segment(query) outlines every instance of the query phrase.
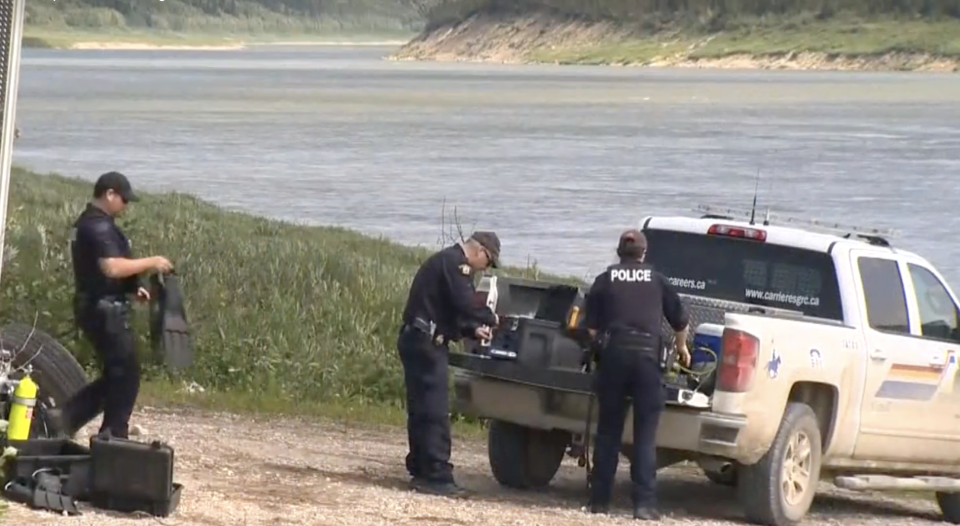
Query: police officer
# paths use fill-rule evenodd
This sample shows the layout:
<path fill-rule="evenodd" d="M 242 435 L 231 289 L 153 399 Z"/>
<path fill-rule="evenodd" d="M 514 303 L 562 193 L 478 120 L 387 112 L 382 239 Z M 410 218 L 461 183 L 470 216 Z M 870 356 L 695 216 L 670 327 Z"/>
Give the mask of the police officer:
<path fill-rule="evenodd" d="M 59 410 L 50 411 L 51 423 L 61 431 L 71 436 L 103 411 L 103 420 L 100 433 L 122 438 L 128 438 L 128 425 L 140 387 L 140 366 L 135 345 L 135 336 L 130 326 L 130 296 L 134 295 L 141 301 L 149 301 L 149 292 L 140 283 L 139 276 L 151 270 L 167 273 L 173 268 L 170 261 L 160 256 L 136 259 L 132 255 L 130 241 L 115 223 L 114 218 L 124 212 L 130 202 L 138 201 L 126 176 L 118 172 L 108 172 L 99 177 L 94 186 L 93 198 L 74 224 L 74 238 L 71 243 L 75 283 L 74 313 L 77 324 L 86 338 L 92 343 L 103 365 L 100 377 L 79 391 Z"/>
<path fill-rule="evenodd" d="M 491 337 L 491 328 L 499 324 L 496 314 L 477 300 L 472 274 L 498 265 L 500 242 L 496 233 L 477 231 L 468 239 L 443 249 L 430 257 L 421 265 L 413 280 L 404 312 L 397 346 L 403 367 L 408 417 L 409 452 L 406 458 L 406 467 L 412 477 L 411 484 L 415 490 L 432 494 L 459 497 L 466 494 L 453 480 L 453 465 L 449 462 L 451 453 L 448 389 L 448 343 L 465 336 L 485 339 Z"/>
<path fill-rule="evenodd" d="M 644 262 L 647 245 L 645 236 L 637 230 L 628 230 L 621 235 L 617 251 L 621 261 L 596 277 L 587 297 L 586 324 L 591 335 L 601 341 L 597 369 L 596 388 L 599 410 L 590 499 L 590 513 L 604 513 L 608 512 L 621 443 L 627 408 L 627 396 L 633 399 L 633 453 L 631 465 L 632 496 L 635 519 L 658 520 L 655 501 L 655 480 L 657 464 L 655 437 L 661 411 L 665 403 L 662 388 L 660 360 L 661 338 L 661 321 L 664 316 L 676 333 L 676 350 L 684 363 L 689 364 L 690 356 L 686 346 L 688 315 L 679 297 L 663 276 Z"/>

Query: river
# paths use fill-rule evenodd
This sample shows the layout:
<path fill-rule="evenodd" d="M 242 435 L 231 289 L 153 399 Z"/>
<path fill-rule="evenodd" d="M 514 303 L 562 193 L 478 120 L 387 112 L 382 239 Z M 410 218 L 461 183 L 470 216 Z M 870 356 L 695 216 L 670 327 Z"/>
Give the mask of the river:
<path fill-rule="evenodd" d="M 521 265 L 533 259 L 545 270 L 581 276 L 599 271 L 611 261 L 618 233 L 645 215 L 687 213 L 697 204 L 749 207 L 759 171 L 759 206 L 790 215 L 901 230 L 895 244 L 928 257 L 960 288 L 960 245 L 953 230 L 960 194 L 960 74 L 724 71 L 397 62 L 382 60 L 390 48 L 266 47 L 237 51 L 88 51 L 24 50 L 18 119 L 23 136 L 16 144 L 15 162 L 30 168 L 92 178 L 107 170 L 120 169 L 144 189 L 187 191 L 223 205 L 285 219 L 346 226 L 411 244 L 437 245 L 441 230 L 441 211 L 456 206 L 464 228 L 494 229 L 502 235 L 505 263 Z"/>

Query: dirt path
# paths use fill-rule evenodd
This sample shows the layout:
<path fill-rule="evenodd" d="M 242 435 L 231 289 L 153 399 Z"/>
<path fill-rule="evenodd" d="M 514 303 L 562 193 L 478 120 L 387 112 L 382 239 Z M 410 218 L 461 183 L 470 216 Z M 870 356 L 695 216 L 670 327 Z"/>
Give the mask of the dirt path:
<path fill-rule="evenodd" d="M 502 490 L 490 476 L 484 443 L 454 442 L 454 458 L 460 483 L 476 493 L 470 501 L 456 501 L 409 492 L 402 458 L 405 453 L 405 434 L 390 430 L 374 431 L 287 420 L 251 420 L 245 417 L 199 413 L 176 413 L 147 409 L 135 415 L 135 422 L 146 430 L 145 439 L 159 438 L 176 447 L 176 481 L 186 486 L 180 506 L 174 515 L 165 519 L 118 515 L 85 508 L 81 517 L 65 517 L 12 504 L 2 522 L 12 525 L 87 525 L 108 526 L 161 524 L 184 526 L 400 525 L 405 524 L 579 526 L 583 524 L 630 524 L 626 464 L 621 462 L 615 516 L 607 518 L 588 516 L 579 509 L 585 497 L 583 471 L 569 458 L 548 491 L 538 494 Z M 739 525 L 733 490 L 708 483 L 694 468 L 682 466 L 664 470 L 659 480 L 662 505 L 667 515 L 662 524 Z M 902 501 L 860 496 L 826 486 L 806 524 L 923 525 L 939 522 L 936 509 L 930 501 Z"/>

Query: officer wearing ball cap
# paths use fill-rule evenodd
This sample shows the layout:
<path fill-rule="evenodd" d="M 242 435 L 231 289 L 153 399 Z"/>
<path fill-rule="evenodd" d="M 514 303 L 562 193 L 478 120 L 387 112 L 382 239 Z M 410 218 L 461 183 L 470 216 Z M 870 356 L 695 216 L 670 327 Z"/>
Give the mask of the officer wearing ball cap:
<path fill-rule="evenodd" d="M 130 325 L 130 295 L 144 301 L 149 300 L 149 292 L 140 284 L 140 276 L 150 271 L 169 272 L 172 268 L 170 261 L 162 256 L 133 258 L 130 240 L 114 222 L 125 210 L 128 204 L 139 200 L 126 176 L 116 171 L 102 174 L 94 185 L 93 198 L 75 222 L 71 247 L 75 281 L 74 313 L 77 324 L 86 338 L 90 340 L 102 361 L 101 376 L 74 395 L 63 408 L 48 411 L 48 422 L 57 430 L 70 436 L 103 411 L 103 421 L 99 432 L 122 438 L 128 438 L 128 424 L 138 395 L 140 383 L 140 366 L 135 345 L 135 336 Z"/>
<path fill-rule="evenodd" d="M 477 303 L 472 273 L 499 266 L 500 240 L 494 232 L 478 231 L 465 240 L 445 248 L 425 260 L 414 277 L 404 311 L 397 346 L 403 367 L 408 417 L 409 452 L 406 458 L 406 467 L 411 476 L 414 489 L 426 493 L 458 497 L 466 494 L 455 482 L 450 458 L 451 448 L 448 389 L 448 343 L 464 337 L 474 337 L 481 340 L 491 337 L 491 328 L 498 324 L 498 317 L 484 305 Z"/>
<path fill-rule="evenodd" d="M 635 519 L 658 520 L 655 498 L 656 452 L 656 431 L 664 402 L 660 361 L 661 339 L 661 321 L 664 316 L 676 333 L 676 350 L 685 364 L 689 364 L 690 356 L 686 346 L 688 315 L 678 295 L 663 275 L 644 263 L 647 247 L 646 239 L 642 232 L 634 229 L 625 231 L 620 238 L 617 251 L 620 261 L 597 276 L 588 294 L 586 312 L 586 325 L 592 336 L 601 338 L 602 344 L 597 369 L 596 388 L 599 410 L 589 510 L 592 514 L 608 512 L 621 443 L 629 396 L 633 401 L 633 453 L 631 465 L 632 497 Z"/>

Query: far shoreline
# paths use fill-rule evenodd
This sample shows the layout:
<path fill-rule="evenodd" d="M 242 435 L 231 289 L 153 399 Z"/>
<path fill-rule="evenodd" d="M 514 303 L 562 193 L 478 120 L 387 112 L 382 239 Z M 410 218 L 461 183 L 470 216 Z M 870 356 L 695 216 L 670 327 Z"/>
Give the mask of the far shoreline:
<path fill-rule="evenodd" d="M 253 35 L 235 34 L 213 35 L 167 33 L 144 31 L 102 33 L 63 31 L 27 27 L 22 42 L 22 47 L 35 49 L 137 51 L 153 50 L 164 51 L 236 51 L 258 47 L 400 47 L 408 43 L 415 35 L 386 32 L 382 33 L 349 33 L 268 35 Z"/>
<path fill-rule="evenodd" d="M 166 50 L 189 51 L 235 51 L 258 47 L 400 47 L 408 41 L 364 41 L 360 42 L 342 41 L 319 41 L 261 42 L 243 42 L 235 44 L 215 45 L 188 45 L 166 44 L 153 44 L 137 42 L 75 42 L 64 48 L 56 49 L 79 50 L 128 50 L 132 51 L 153 50 L 162 51 Z"/>
<path fill-rule="evenodd" d="M 479 64 L 581 66 L 615 68 L 686 69 L 755 71 L 759 70 L 780 71 L 877 72 L 934 73 L 960 73 L 960 60 L 950 57 L 940 57 L 924 53 L 894 53 L 858 57 L 812 52 L 758 54 L 739 53 L 721 57 L 699 58 L 685 56 L 659 57 L 642 61 L 606 62 L 567 60 L 543 60 L 514 56 L 510 57 L 474 56 L 440 52 L 426 56 L 407 56 L 402 51 L 385 58 L 397 62 L 474 63 Z"/>

